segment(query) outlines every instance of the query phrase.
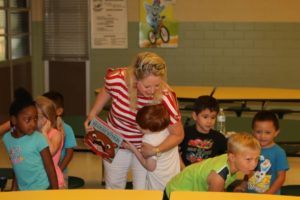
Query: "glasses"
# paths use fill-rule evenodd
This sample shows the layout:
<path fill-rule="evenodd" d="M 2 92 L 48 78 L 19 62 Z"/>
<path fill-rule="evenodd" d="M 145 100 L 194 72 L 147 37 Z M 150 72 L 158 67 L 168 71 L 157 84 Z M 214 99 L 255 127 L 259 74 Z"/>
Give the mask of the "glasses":
<path fill-rule="evenodd" d="M 164 69 L 165 69 L 165 65 L 163 64 L 152 64 L 148 63 L 150 64 L 137 65 L 137 70 L 145 71 L 149 71 L 153 70 L 153 69 L 158 71 Z"/>

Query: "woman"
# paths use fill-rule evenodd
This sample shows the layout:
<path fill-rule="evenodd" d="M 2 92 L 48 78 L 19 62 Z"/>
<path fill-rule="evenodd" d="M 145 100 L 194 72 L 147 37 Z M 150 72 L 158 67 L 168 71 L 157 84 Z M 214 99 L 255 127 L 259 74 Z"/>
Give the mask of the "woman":
<path fill-rule="evenodd" d="M 155 53 L 148 52 L 144 52 L 138 54 L 132 65 L 127 68 L 109 69 L 105 78 L 105 86 L 98 95 L 95 103 L 84 124 L 87 131 L 89 130 L 88 124 L 103 108 L 108 101 L 112 99 L 112 105 L 108 117 L 107 122 L 121 133 L 125 139 L 134 144 L 137 148 L 141 148 L 142 154 L 146 157 L 154 155 L 158 155 L 173 148 L 182 141 L 184 134 L 181 122 L 181 116 L 178 107 L 175 94 L 170 90 L 169 86 L 165 83 L 167 70 L 165 61 Z M 168 127 L 170 134 L 160 146 L 152 146 L 149 144 L 141 144 L 142 135 L 135 120 L 137 110 L 146 105 L 159 102 L 163 103 L 169 111 L 171 124 Z M 125 149 L 120 149 L 117 154 L 112 163 L 104 162 L 106 188 L 111 189 L 121 189 L 125 188 L 129 168 L 131 168 L 134 189 L 145 189 L 146 171 L 132 152 Z"/>

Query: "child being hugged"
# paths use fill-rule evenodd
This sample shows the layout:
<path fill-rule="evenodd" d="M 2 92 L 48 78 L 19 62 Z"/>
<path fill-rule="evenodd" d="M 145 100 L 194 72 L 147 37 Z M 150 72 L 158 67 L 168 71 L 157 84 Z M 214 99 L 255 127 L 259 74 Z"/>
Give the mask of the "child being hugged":
<path fill-rule="evenodd" d="M 63 125 L 61 117 L 57 116 L 56 113 L 56 109 L 55 104 L 51 100 L 46 97 L 42 96 L 40 96 L 36 98 L 36 105 L 38 113 L 38 128 L 47 139 L 48 141 L 50 152 L 51 153 L 56 172 L 58 180 L 58 184 L 59 188 L 63 188 L 65 187 L 63 174 L 58 164 L 60 159 L 61 153 L 63 147 L 64 141 L 64 134 Z"/>
<path fill-rule="evenodd" d="M 153 190 L 159 190 L 163 191 L 165 187 L 167 182 L 174 176 L 180 172 L 180 160 L 177 146 L 166 152 L 161 153 L 157 146 L 159 146 L 169 134 L 169 132 L 167 128 L 170 122 L 170 116 L 165 106 L 160 104 L 145 106 L 138 111 L 136 116 L 136 120 L 141 130 L 144 134 L 143 141 L 157 147 L 155 150 L 157 153 L 156 155 L 148 158 L 144 158 L 140 152 L 135 146 L 128 142 L 127 148 L 134 152 L 138 159 L 141 163 L 147 170 L 146 183 L 146 189 Z"/>
<path fill-rule="evenodd" d="M 244 179 L 249 181 L 244 181 L 240 186 L 235 189 L 235 191 L 246 191 L 252 193 L 279 194 L 281 187 L 284 183 L 286 175 L 286 172 L 289 168 L 287 159 L 285 151 L 281 147 L 275 143 L 274 139 L 279 133 L 279 121 L 277 117 L 273 112 L 269 111 L 259 111 L 254 117 L 252 121 L 252 128 L 253 134 L 258 140 L 262 148 L 259 162 L 256 168 L 252 174 Z"/>
<path fill-rule="evenodd" d="M 260 153 L 261 148 L 259 142 L 251 134 L 245 133 L 238 133 L 229 137 L 227 145 L 228 153 L 201 161 L 188 166 L 181 172 L 170 180 L 167 184 L 164 194 L 164 200 L 169 199 L 172 192 L 175 191 L 212 191 L 221 192 L 225 190 L 236 178 L 236 173 L 239 171 L 245 174 L 250 174 L 254 170 L 257 165 Z"/>
<path fill-rule="evenodd" d="M 11 161 L 15 175 L 15 179 L 13 182 L 13 190 L 35 190 L 56 189 L 58 188 L 57 179 L 47 140 L 40 133 L 36 131 L 37 125 L 37 118 L 38 118 L 36 106 L 30 94 L 24 88 L 20 88 L 15 91 L 15 98 L 10 107 L 9 111 L 11 126 L 12 126 L 11 130 L 3 135 L 3 140 Z"/>
<path fill-rule="evenodd" d="M 216 99 L 210 96 L 199 96 L 196 100 L 194 104 L 194 109 L 192 113 L 192 117 L 196 124 L 184 128 L 185 134 L 184 139 L 180 145 L 181 163 L 181 168 L 208 158 L 223 154 L 227 151 L 227 140 L 224 135 L 217 131 L 213 130 L 216 122 L 217 115 L 219 111 L 219 105 Z"/>

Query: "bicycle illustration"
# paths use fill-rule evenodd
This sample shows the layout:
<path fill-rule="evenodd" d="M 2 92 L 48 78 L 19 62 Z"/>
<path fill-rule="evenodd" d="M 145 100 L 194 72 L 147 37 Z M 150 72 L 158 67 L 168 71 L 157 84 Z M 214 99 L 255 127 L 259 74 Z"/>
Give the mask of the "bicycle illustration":
<path fill-rule="evenodd" d="M 160 37 L 163 43 L 168 43 L 170 39 L 170 34 L 168 29 L 163 23 L 164 18 L 165 20 L 165 16 L 161 16 L 158 22 L 158 25 L 157 30 L 151 29 L 148 34 L 148 38 L 151 44 L 155 44 L 157 40 Z"/>
<path fill-rule="evenodd" d="M 148 40 L 149 40 L 151 44 L 155 44 L 159 38 L 160 37 L 163 43 L 168 43 L 170 39 L 170 34 L 168 28 L 164 25 L 163 21 L 166 17 L 160 15 L 163 10 L 164 10 L 165 6 L 161 4 L 160 0 L 153 0 L 153 1 L 152 5 L 149 4 L 145 2 L 146 16 L 146 21 L 151 28 L 151 29 L 148 33 Z"/>

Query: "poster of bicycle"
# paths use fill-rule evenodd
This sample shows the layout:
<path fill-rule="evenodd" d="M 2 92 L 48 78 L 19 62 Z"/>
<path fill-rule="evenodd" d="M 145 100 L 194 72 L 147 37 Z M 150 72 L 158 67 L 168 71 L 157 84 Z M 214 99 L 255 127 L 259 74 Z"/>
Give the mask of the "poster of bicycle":
<path fill-rule="evenodd" d="M 140 7 L 139 40 L 139 48 L 174 48 L 178 47 L 178 22 L 174 20 L 173 11 L 173 7 L 176 1 L 174 0 L 140 0 Z"/>

